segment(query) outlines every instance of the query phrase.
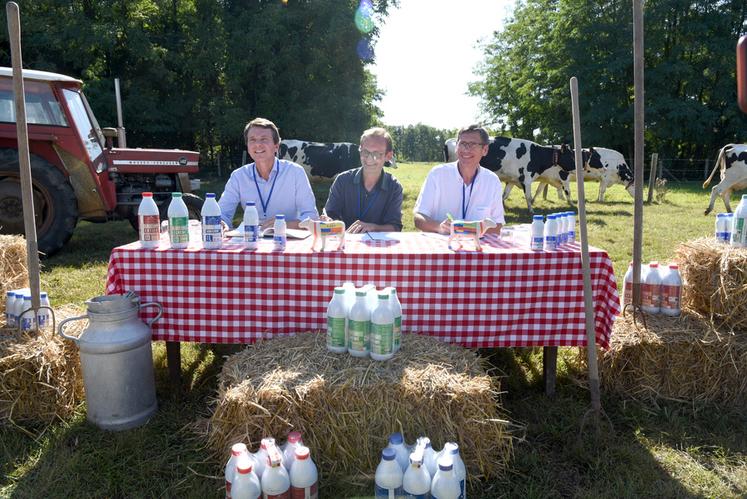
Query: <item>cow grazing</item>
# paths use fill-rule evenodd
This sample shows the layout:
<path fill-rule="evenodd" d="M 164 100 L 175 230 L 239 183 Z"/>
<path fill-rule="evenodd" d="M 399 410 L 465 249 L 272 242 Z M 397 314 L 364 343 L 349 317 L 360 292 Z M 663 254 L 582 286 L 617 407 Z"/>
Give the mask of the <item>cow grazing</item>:
<path fill-rule="evenodd" d="M 359 151 L 359 145 L 351 143 L 320 143 L 289 139 L 281 140 L 278 158 L 292 161 L 304 167 L 308 176 L 313 179 L 321 177 L 328 178 L 333 178 L 341 172 L 361 166 Z M 396 169 L 394 158 L 386 165 Z"/>
<path fill-rule="evenodd" d="M 544 181 L 554 186 L 561 188 L 571 203 L 569 184 L 571 172 L 575 169 L 575 162 L 572 149 L 566 145 L 558 146 L 542 146 L 528 140 L 502 137 L 496 137 L 490 140 L 488 152 L 480 162 L 481 166 L 495 172 L 506 185 L 504 191 L 504 201 L 508 196 L 513 185 L 517 186 L 523 190 L 529 211 L 533 214 L 531 188 L 531 183 L 536 180 Z M 444 149 L 447 161 L 457 161 L 455 142 L 453 138 L 454 142 L 450 145 L 447 140 Z"/>
<path fill-rule="evenodd" d="M 728 212 L 732 212 L 730 205 L 730 197 L 732 192 L 747 188 L 747 145 L 743 144 L 728 144 L 720 150 L 713 170 L 708 178 L 703 184 L 703 188 L 707 188 L 718 168 L 720 171 L 721 182 L 712 188 L 709 205 L 703 214 L 707 215 L 713 210 L 716 197 L 721 196 L 724 202 L 725 207 Z"/>

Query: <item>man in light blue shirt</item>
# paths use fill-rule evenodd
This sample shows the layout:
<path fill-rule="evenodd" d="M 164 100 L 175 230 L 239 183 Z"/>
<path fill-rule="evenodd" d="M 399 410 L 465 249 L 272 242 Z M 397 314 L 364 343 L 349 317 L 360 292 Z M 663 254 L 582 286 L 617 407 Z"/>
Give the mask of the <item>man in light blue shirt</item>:
<path fill-rule="evenodd" d="M 246 125 L 244 132 L 248 153 L 255 162 L 240 167 L 232 173 L 219 200 L 223 221 L 230 228 L 238 204 L 244 207 L 248 201 L 254 201 L 259 215 L 261 229 L 272 227 L 277 214 L 284 214 L 288 228 L 298 228 L 298 223 L 306 218 L 319 219 L 315 199 L 307 176 L 303 167 L 292 162 L 276 158 L 280 141 L 278 127 L 272 122 L 263 118 L 256 118 Z"/>

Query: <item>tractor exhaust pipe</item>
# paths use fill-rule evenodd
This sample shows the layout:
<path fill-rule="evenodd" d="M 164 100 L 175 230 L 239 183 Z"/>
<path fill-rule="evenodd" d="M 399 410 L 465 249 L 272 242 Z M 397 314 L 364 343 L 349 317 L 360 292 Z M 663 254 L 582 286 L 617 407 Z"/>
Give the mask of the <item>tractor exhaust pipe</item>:
<path fill-rule="evenodd" d="M 115 95 L 117 111 L 117 132 L 118 148 L 126 148 L 126 132 L 123 124 L 122 109 L 120 89 L 119 78 L 115 78 L 114 82 L 115 84 Z"/>

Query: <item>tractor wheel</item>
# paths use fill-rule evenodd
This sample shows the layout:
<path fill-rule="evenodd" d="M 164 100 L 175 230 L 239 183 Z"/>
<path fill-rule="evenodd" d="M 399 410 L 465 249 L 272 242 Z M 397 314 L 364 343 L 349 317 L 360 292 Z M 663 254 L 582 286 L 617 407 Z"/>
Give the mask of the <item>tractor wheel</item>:
<path fill-rule="evenodd" d="M 55 167 L 42 158 L 32 154 L 30 157 L 32 174 L 34 207 L 39 251 L 48 256 L 54 254 L 71 238 L 78 219 L 77 199 L 73 190 L 66 177 Z M 18 154 L 16 149 L 1 149 L 0 154 L 0 234 L 25 234 Z"/>

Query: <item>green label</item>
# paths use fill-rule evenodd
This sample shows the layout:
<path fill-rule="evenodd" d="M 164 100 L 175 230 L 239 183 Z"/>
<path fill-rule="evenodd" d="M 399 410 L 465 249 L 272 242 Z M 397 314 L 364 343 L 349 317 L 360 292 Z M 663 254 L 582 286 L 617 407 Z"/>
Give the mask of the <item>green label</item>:
<path fill-rule="evenodd" d="M 746 243 L 747 234 L 744 233 L 745 225 L 745 218 L 735 218 L 735 228 L 733 236 L 735 243 Z"/>
<path fill-rule="evenodd" d="M 372 353 L 384 355 L 392 353 L 393 349 L 393 343 L 392 343 L 394 324 L 371 324 L 372 329 L 371 334 L 371 351 Z"/>
<path fill-rule="evenodd" d="M 188 217 L 174 217 L 169 220 L 169 235 L 171 243 L 189 243 L 188 221 Z"/>
<path fill-rule="evenodd" d="M 394 318 L 393 337 L 393 349 L 395 350 L 399 348 L 401 344 L 401 328 L 402 318 L 403 317 L 399 316 Z"/>
<path fill-rule="evenodd" d="M 188 217 L 174 217 L 169 220 L 169 225 L 172 226 L 188 226 Z"/>
<path fill-rule="evenodd" d="M 349 320 L 349 341 L 348 348 L 357 351 L 369 351 L 369 331 L 370 321 L 359 321 Z"/>
<path fill-rule="evenodd" d="M 327 317 L 327 342 L 328 346 L 337 347 L 346 347 L 345 326 L 346 319 L 344 318 Z"/>

